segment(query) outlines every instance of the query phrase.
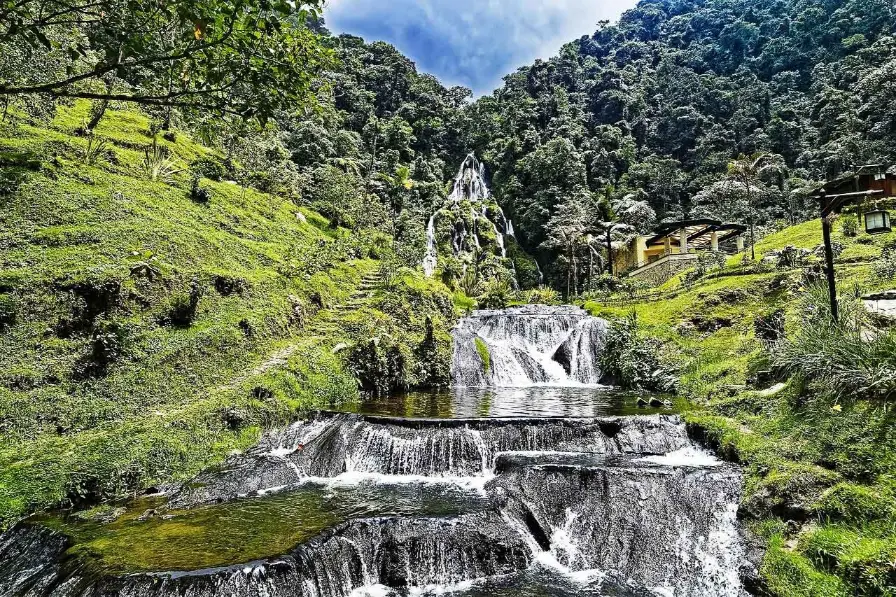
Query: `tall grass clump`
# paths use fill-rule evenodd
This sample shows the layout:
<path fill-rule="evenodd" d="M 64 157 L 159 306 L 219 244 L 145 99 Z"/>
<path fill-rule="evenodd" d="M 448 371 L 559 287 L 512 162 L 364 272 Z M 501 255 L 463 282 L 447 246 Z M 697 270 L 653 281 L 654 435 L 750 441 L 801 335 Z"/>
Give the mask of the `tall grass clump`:
<path fill-rule="evenodd" d="M 839 403 L 864 399 L 888 400 L 896 397 L 896 330 L 877 330 L 871 326 L 866 313 L 858 299 L 842 296 L 839 301 L 839 322 L 833 321 L 825 285 L 812 285 L 807 291 L 801 306 L 802 319 L 772 354 L 774 363 L 788 373 L 805 381 L 820 396 Z"/>

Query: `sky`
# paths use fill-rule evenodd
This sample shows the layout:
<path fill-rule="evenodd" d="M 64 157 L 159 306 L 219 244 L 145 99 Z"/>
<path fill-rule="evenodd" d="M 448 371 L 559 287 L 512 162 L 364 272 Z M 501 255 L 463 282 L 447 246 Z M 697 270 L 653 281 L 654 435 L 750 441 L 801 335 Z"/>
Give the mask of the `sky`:
<path fill-rule="evenodd" d="M 387 41 L 416 62 L 419 70 L 435 75 L 446 85 L 461 85 L 471 88 L 476 96 L 487 94 L 501 85 L 501 78 L 538 58 L 546 59 L 557 54 L 563 44 L 594 32 L 600 20 L 616 21 L 623 11 L 634 6 L 637 0 L 328 0 L 324 13 L 327 26 L 333 33 L 349 33 L 363 37 L 367 41 Z"/>

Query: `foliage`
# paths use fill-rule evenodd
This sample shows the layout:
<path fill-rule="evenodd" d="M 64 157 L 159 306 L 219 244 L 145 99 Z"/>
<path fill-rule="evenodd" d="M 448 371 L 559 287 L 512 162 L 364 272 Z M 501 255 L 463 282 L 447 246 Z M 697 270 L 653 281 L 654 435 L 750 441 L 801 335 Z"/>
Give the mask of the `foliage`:
<path fill-rule="evenodd" d="M 882 251 L 880 258 L 874 262 L 874 272 L 877 277 L 887 281 L 896 278 L 896 246 L 887 245 Z"/>
<path fill-rule="evenodd" d="M 100 158 L 106 154 L 109 148 L 109 145 L 107 140 L 97 137 L 91 129 L 87 135 L 87 144 L 83 156 L 84 162 L 88 165 L 94 165 Z"/>
<path fill-rule="evenodd" d="M 638 206 L 639 216 L 629 214 L 642 201 L 661 220 L 707 216 L 751 225 L 753 237 L 762 225 L 782 219 L 793 225 L 817 213 L 810 191 L 816 182 L 847 173 L 858 164 L 896 162 L 892 137 L 896 114 L 888 70 L 896 60 L 893 24 L 896 20 L 893 3 L 852 1 L 807 3 L 800 0 L 757 0 L 743 4 L 722 0 L 642 2 L 615 23 L 601 23 L 594 33 L 564 45 L 555 57 L 528 66 L 508 75 L 499 91 L 478 100 L 469 110 L 471 145 L 491 170 L 493 193 L 515 225 L 520 245 L 534 254 L 551 231 L 548 222 L 566 198 L 590 193 L 590 207 L 611 206 L 615 217 L 642 230 L 649 228 L 650 212 Z M 565 265 L 550 284 L 565 289 Z M 563 249 L 553 248 L 539 257 L 549 264 Z"/>
<path fill-rule="evenodd" d="M 870 339 L 865 333 L 865 316 L 859 301 L 842 296 L 839 301 L 840 312 L 838 323 L 832 320 L 826 286 L 818 285 L 809 289 L 802 303 L 803 318 L 796 333 L 787 338 L 773 355 L 774 363 L 789 373 L 807 380 L 813 391 L 813 395 L 829 406 L 844 401 L 863 399 L 887 400 L 896 396 L 896 332 L 889 330 L 878 331 Z"/>
<path fill-rule="evenodd" d="M 847 237 L 856 237 L 858 234 L 859 224 L 857 219 L 849 217 L 844 217 L 841 221 L 841 227 L 843 235 Z"/>
<path fill-rule="evenodd" d="M 713 251 L 705 251 L 699 253 L 695 267 L 687 272 L 684 277 L 684 284 L 691 284 L 704 277 L 712 271 L 720 269 L 725 266 L 727 257 L 724 253 Z"/>
<path fill-rule="evenodd" d="M 263 122 L 277 111 L 309 99 L 313 76 L 318 70 L 331 65 L 330 57 L 305 22 L 318 16 L 319 3 L 209 2 L 179 0 L 161 5 L 154 2 L 125 2 L 109 0 L 87 3 L 70 0 L 25 0 L 3 6 L 0 13 L 0 96 L 13 97 L 42 95 L 57 98 L 80 98 L 134 102 L 153 107 L 176 107 L 218 115 L 236 115 L 243 118 L 256 117 Z"/>
<path fill-rule="evenodd" d="M 642 389 L 661 392 L 675 392 L 677 381 L 671 371 L 662 364 L 660 359 L 661 345 L 659 341 L 640 332 L 637 316 L 632 312 L 626 317 L 613 321 L 606 333 L 606 342 L 600 356 L 601 370 L 606 378 L 616 385 L 629 389 Z"/>
<path fill-rule="evenodd" d="M 475 346 L 481 360 L 484 372 L 487 374 L 491 371 L 491 356 L 488 347 L 484 341 L 477 336 L 475 339 Z"/>
<path fill-rule="evenodd" d="M 170 151 L 165 145 L 160 145 L 157 138 L 154 138 L 152 144 L 148 147 L 144 149 L 144 157 L 142 163 L 143 172 L 148 179 L 152 181 L 159 181 L 167 183 L 171 183 L 175 175 L 183 170 L 183 168 L 178 167 L 170 155 Z"/>
<path fill-rule="evenodd" d="M 506 308 L 510 304 L 512 297 L 512 291 L 508 280 L 491 279 L 485 285 L 482 294 L 477 297 L 477 302 L 480 308 L 485 309 L 501 309 Z"/>
<path fill-rule="evenodd" d="M 553 305 L 560 304 L 561 300 L 561 296 L 557 291 L 550 287 L 540 286 L 541 287 L 531 289 L 525 294 L 526 302 L 530 304 L 534 304 Z"/>

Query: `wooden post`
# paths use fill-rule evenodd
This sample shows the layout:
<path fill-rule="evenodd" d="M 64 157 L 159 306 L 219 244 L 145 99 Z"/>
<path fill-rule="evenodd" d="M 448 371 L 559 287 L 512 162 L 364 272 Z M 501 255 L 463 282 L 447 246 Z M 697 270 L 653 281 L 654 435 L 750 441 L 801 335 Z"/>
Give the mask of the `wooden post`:
<path fill-rule="evenodd" d="M 826 272 L 826 276 L 828 285 L 831 316 L 835 323 L 839 322 L 838 306 L 837 299 L 833 251 L 831 241 L 831 224 L 829 218 L 830 214 L 828 209 L 829 205 L 826 195 L 826 191 L 822 190 L 820 196 L 822 228 L 825 252 Z"/>

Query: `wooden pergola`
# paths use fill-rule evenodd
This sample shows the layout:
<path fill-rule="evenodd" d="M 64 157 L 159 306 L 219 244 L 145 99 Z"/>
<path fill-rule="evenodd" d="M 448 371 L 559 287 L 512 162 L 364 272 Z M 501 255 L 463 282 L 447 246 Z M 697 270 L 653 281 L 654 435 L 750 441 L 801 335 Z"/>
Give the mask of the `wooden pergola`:
<path fill-rule="evenodd" d="M 658 226 L 651 237 L 646 242 L 647 247 L 664 246 L 669 247 L 673 244 L 677 245 L 681 253 L 687 253 L 691 247 L 696 250 L 719 250 L 719 245 L 727 241 L 740 237 L 746 230 L 746 226 L 732 223 L 724 223 L 720 220 L 708 219 L 693 219 L 665 223 Z"/>

